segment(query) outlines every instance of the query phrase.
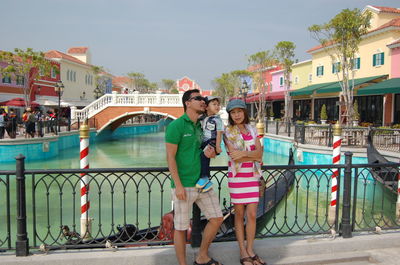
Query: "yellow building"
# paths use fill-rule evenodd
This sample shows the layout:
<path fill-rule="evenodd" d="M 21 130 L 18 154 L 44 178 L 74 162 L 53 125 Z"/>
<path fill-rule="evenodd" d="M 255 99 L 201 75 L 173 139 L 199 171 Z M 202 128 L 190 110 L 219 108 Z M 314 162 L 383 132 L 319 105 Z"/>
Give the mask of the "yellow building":
<path fill-rule="evenodd" d="M 366 6 L 362 12 L 370 11 L 372 14 L 370 30 L 363 38 L 359 46 L 359 50 L 353 63 L 353 68 L 355 96 L 357 96 L 358 89 L 377 83 L 390 78 L 392 62 L 391 49 L 387 46 L 400 38 L 400 9 L 395 8 L 372 6 Z M 311 76 L 312 82 L 305 86 L 291 93 L 294 100 L 298 99 L 311 98 L 313 107 L 311 115 L 313 120 L 318 120 L 320 110 L 323 104 L 327 105 L 328 116 L 330 120 L 338 120 L 341 112 L 339 101 L 341 90 L 340 84 L 338 83 L 341 79 L 340 63 L 331 57 L 329 47 L 324 48 L 320 45 L 313 48 L 308 51 L 312 55 L 311 68 Z M 363 121 L 381 124 L 387 124 L 393 122 L 393 115 L 384 115 L 385 112 L 391 111 L 392 107 L 384 103 L 392 101 L 393 94 L 386 95 L 354 97 L 358 100 L 359 110 Z"/>

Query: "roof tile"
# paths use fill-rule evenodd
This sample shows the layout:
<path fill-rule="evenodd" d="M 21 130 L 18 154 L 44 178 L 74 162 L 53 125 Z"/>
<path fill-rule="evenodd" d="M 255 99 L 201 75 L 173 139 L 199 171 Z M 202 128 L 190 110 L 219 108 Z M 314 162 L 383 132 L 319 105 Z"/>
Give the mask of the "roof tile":
<path fill-rule="evenodd" d="M 73 48 L 69 48 L 67 52 L 67 53 L 74 54 L 86 54 L 88 50 L 88 47 L 71 47 Z"/>

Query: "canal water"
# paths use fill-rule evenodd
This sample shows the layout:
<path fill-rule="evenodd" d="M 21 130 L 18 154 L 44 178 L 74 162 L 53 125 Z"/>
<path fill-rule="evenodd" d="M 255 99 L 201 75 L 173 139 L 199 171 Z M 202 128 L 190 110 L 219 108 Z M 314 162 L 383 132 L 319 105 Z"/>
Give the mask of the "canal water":
<path fill-rule="evenodd" d="M 329 176 L 331 172 L 296 172 L 297 178 L 293 189 L 276 209 L 260 226 L 259 233 L 270 235 L 288 233 L 311 233 L 315 231 L 327 230 L 329 226 L 325 221 L 327 215 L 330 198 Z M 152 191 L 150 198 L 145 186 L 127 187 L 116 182 L 116 187 L 111 188 L 114 192 L 119 189 L 122 191 L 131 190 L 132 198 L 127 199 L 125 192 L 121 192 L 110 197 L 106 195 L 111 190 L 110 186 L 105 185 L 102 191 L 101 207 L 94 204 L 98 199 L 96 194 L 101 190 L 91 186 L 92 205 L 91 214 L 98 217 L 94 222 L 94 227 L 102 227 L 107 235 L 112 225 L 115 232 L 115 226 L 124 222 L 119 216 L 123 216 L 129 220 L 135 220 L 137 224 L 145 224 L 150 221 L 154 225 L 158 224 L 161 209 L 165 212 L 170 210 L 170 198 L 167 194 L 161 200 L 156 189 Z M 135 168 L 167 167 L 164 139 L 164 132 L 158 132 L 139 135 L 129 138 L 115 139 L 90 145 L 89 158 L 91 168 Z M 376 222 L 391 224 L 395 211 L 395 197 L 378 184 L 372 183 L 366 178 L 359 180 L 357 206 L 358 220 L 355 228 L 374 227 Z M 52 197 L 44 197 L 46 189 L 44 184 L 38 187 L 38 194 L 42 188 L 43 198 L 36 198 L 36 209 L 47 209 L 37 212 L 36 221 L 39 237 L 48 241 L 51 235 L 56 237 L 51 240 L 57 241 L 57 235 L 61 222 L 70 224 L 75 222 L 79 232 L 79 221 L 71 220 L 80 216 L 76 213 L 71 217 L 71 211 L 80 209 L 73 204 L 79 205 L 79 197 L 68 201 L 65 196 L 60 199 L 60 195 L 56 188 L 53 193 Z M 79 148 L 72 148 L 62 152 L 57 158 L 45 161 L 31 161 L 26 163 L 26 169 L 69 169 L 79 168 Z M 263 161 L 265 165 L 286 165 L 289 157 L 270 152 L 264 152 Z M 227 156 L 224 152 L 211 162 L 211 166 L 227 166 Z M 32 227 L 32 206 L 28 192 L 28 225 L 30 236 L 33 232 Z M 221 193 L 223 197 L 228 197 L 226 180 L 221 182 Z M 7 170 L 16 168 L 14 163 L 0 164 L 0 170 Z M 0 223 L 0 239 L 5 236 L 5 226 Z M 5 212 L 2 208 L 0 212 L 0 222 L 5 223 Z M 74 188 L 66 188 L 61 191 L 65 194 L 72 193 Z M 15 204 L 12 202 L 12 223 L 15 219 Z M 169 184 L 163 187 L 165 194 L 169 193 Z M 150 199 L 153 203 L 162 204 L 162 208 L 149 204 Z M 118 200 L 123 200 L 128 205 L 115 204 Z M 127 209 L 131 209 L 135 214 L 123 212 Z M 60 215 L 59 209 L 61 205 L 65 211 Z M 29 180 L 26 189 L 32 189 Z M 11 186 L 13 190 L 16 184 L 12 180 Z M 119 176 L 111 176 L 115 180 Z M 15 234 L 15 226 L 13 226 L 13 234 Z M 135 192 L 140 195 L 135 198 Z M 149 220 L 149 215 L 154 216 Z"/>

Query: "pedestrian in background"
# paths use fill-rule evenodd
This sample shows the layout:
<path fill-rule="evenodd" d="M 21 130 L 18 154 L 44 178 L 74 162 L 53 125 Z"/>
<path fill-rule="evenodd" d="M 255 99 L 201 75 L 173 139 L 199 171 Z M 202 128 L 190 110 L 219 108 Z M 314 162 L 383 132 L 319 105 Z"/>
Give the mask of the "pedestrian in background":
<path fill-rule="evenodd" d="M 0 139 L 3 139 L 4 138 L 6 122 L 7 117 L 6 116 L 7 114 L 3 108 L 0 108 Z"/>
<path fill-rule="evenodd" d="M 6 130 L 10 138 L 14 139 L 15 137 L 16 139 L 17 129 L 17 117 L 14 111 L 14 109 L 10 109 L 8 115 L 8 119 L 6 123 Z"/>
<path fill-rule="evenodd" d="M 26 129 L 26 133 L 28 138 L 34 138 L 35 134 L 35 124 L 36 120 L 34 112 L 33 114 L 31 108 L 27 108 L 27 114 Z"/>

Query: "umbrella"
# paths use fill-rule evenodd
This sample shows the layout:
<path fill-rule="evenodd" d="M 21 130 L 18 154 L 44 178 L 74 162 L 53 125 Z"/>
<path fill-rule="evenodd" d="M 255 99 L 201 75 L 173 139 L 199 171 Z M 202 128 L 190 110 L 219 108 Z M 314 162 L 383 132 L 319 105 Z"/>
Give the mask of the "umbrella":
<path fill-rule="evenodd" d="M 1 102 L 0 101 L 0 105 L 7 106 L 21 107 L 25 107 L 25 100 L 22 98 L 14 98 L 12 99 L 7 101 Z M 40 105 L 36 102 L 32 101 L 31 103 L 31 107 L 36 107 Z"/>

